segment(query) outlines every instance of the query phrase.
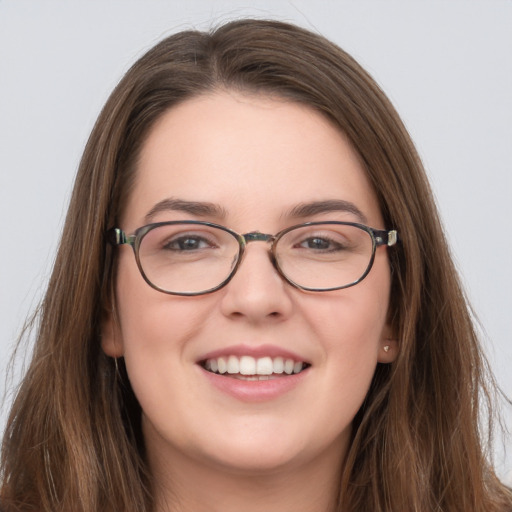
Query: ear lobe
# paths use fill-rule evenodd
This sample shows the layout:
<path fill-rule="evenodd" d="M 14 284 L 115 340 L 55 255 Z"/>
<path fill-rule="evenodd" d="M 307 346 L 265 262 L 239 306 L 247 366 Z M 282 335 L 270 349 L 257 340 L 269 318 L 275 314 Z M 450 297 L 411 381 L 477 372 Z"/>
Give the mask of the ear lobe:
<path fill-rule="evenodd" d="M 392 363 L 396 358 L 398 354 L 399 349 L 399 345 L 397 340 L 390 326 L 386 325 L 383 332 L 382 338 L 379 343 L 378 354 L 378 363 L 388 364 Z"/>
<path fill-rule="evenodd" d="M 393 362 L 396 358 L 398 354 L 398 342 L 394 339 L 386 338 L 380 341 L 379 347 L 378 360 L 379 363 L 388 364 Z"/>
<path fill-rule="evenodd" d="M 122 341 L 122 337 L 118 321 L 114 311 L 105 311 L 104 317 L 102 321 L 101 332 L 101 345 L 103 350 L 106 355 L 114 358 L 118 358 L 124 356 L 124 349 Z"/>

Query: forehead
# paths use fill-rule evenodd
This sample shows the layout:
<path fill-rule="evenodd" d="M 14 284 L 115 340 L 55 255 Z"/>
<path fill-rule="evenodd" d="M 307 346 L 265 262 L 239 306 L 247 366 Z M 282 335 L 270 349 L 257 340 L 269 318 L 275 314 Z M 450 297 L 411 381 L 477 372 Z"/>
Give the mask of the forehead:
<path fill-rule="evenodd" d="M 169 110 L 154 125 L 143 146 L 138 163 L 135 185 L 128 200 L 124 222 L 126 227 L 135 228 L 142 224 L 147 213 L 158 203 L 169 198 L 190 201 L 215 203 L 233 222 L 240 218 L 255 222 L 279 218 L 299 204 L 317 201 L 341 200 L 353 202 L 376 228 L 381 221 L 376 198 L 359 158 L 342 132 L 324 116 L 307 106 L 284 100 L 257 95 L 228 92 L 218 92 L 188 100 Z M 262 228 L 254 225 L 247 229 Z"/>

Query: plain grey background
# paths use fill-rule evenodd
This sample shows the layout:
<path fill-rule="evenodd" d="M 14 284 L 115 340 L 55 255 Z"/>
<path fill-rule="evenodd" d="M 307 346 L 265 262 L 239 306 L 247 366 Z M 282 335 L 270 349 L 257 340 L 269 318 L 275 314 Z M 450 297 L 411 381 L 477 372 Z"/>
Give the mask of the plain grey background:
<path fill-rule="evenodd" d="M 206 29 L 226 20 L 248 15 L 292 21 L 331 38 L 360 61 L 378 81 L 394 103 L 410 131 L 427 168 L 456 259 L 471 302 L 482 325 L 482 338 L 499 382 L 506 393 L 512 396 L 512 235 L 512 0 L 416 0 L 258 1 L 68 0 L 0 0 L 0 208 L 1 230 L 0 267 L 0 394 L 5 390 L 4 379 L 9 355 L 26 315 L 36 306 L 49 276 L 75 172 L 83 147 L 99 110 L 117 81 L 137 57 L 166 35 L 187 28 Z M 499 472 L 512 484 L 512 453 L 504 455 L 506 446 L 512 451 L 511 437 L 498 450 Z M 3 426 L 10 395 L 10 386 L 0 420 Z M 512 427 L 510 411 L 506 422 Z"/>

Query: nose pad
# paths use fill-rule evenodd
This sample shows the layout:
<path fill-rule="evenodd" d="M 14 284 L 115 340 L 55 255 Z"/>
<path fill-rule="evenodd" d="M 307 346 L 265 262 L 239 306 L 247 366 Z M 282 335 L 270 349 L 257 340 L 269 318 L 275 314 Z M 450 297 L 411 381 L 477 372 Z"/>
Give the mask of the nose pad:
<path fill-rule="evenodd" d="M 238 254 L 234 256 L 233 256 L 231 264 L 231 272 L 235 267 L 239 259 L 239 255 Z"/>
<path fill-rule="evenodd" d="M 276 260 L 274 255 L 272 251 L 268 250 L 268 257 L 273 269 L 275 273 L 283 283 L 287 282 L 287 281 L 283 276 L 280 271 Z"/>

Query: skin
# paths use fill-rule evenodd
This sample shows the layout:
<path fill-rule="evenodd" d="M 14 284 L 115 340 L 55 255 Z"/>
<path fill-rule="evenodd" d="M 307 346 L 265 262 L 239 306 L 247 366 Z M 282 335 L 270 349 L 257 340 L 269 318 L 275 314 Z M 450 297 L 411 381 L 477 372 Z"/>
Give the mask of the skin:
<path fill-rule="evenodd" d="M 131 247 L 120 247 L 116 291 L 117 323 L 106 317 L 103 328 L 103 349 L 110 357 L 124 356 L 130 381 L 143 409 L 143 427 L 159 511 L 296 511 L 329 510 L 335 501 L 343 461 L 349 442 L 352 421 L 368 390 L 377 362 L 390 363 L 396 356 L 396 346 L 387 323 L 390 276 L 386 247 L 378 247 L 372 272 L 357 286 L 332 292 L 306 293 L 287 284 L 272 267 L 265 242 L 250 243 L 240 268 L 228 285 L 211 294 L 194 297 L 169 296 L 153 289 L 141 278 Z M 181 211 L 159 211 L 151 222 L 191 219 L 217 222 L 243 234 L 254 230 L 273 234 L 291 225 L 307 221 L 335 220 L 361 222 L 353 212 L 323 212 L 307 218 L 291 218 L 287 213 L 298 204 L 340 198 L 356 205 L 372 228 L 385 229 L 377 201 L 358 158 L 343 134 L 318 112 L 292 102 L 261 96 L 222 91 L 189 100 L 168 111 L 154 126 L 142 150 L 136 182 L 119 227 L 130 233 L 149 222 L 145 217 L 156 204 L 169 197 L 220 204 L 223 215 L 200 216 Z M 206 353 L 241 343 L 255 347 L 265 343 L 297 353 L 312 365 L 297 387 L 271 400 L 245 402 L 214 388 L 196 361 Z"/>

